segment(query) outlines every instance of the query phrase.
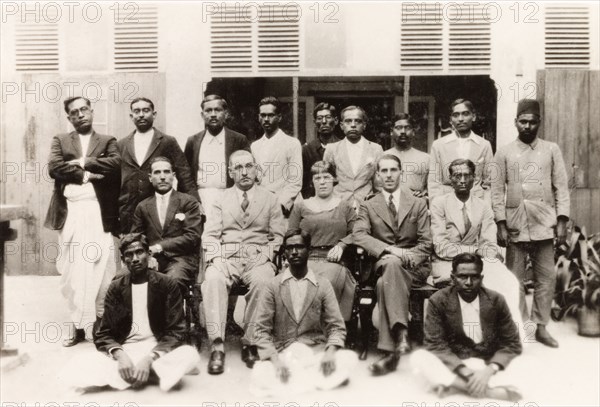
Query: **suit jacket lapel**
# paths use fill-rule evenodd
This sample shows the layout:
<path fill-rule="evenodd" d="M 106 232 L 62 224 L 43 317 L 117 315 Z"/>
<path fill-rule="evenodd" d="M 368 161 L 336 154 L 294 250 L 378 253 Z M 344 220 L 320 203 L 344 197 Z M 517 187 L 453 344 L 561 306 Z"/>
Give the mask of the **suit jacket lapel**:
<path fill-rule="evenodd" d="M 152 222 L 154 226 L 157 231 L 161 231 L 162 229 L 159 218 L 158 211 L 156 196 L 153 194 L 147 202 L 146 200 L 146 210 L 149 215 Z"/>
<path fill-rule="evenodd" d="M 372 198 L 373 205 L 375 212 L 384 222 L 389 227 L 393 230 L 395 229 L 391 220 L 391 216 L 386 202 L 383 194 L 379 193 L 378 195 Z"/>
<path fill-rule="evenodd" d="M 224 160 L 226 167 L 228 166 L 227 157 L 229 157 L 233 152 L 235 147 L 233 144 L 234 142 L 233 137 L 231 137 L 229 129 L 225 127 L 224 129 L 225 133 L 224 135 L 225 141 L 225 155 Z M 227 171 L 226 168 L 225 171 Z"/>
<path fill-rule="evenodd" d="M 486 291 L 482 288 L 479 293 L 480 311 L 480 320 L 482 332 L 482 338 L 483 342 L 487 342 L 487 338 L 492 335 L 494 335 L 494 327 L 493 325 L 494 321 L 488 319 L 491 314 L 492 316 L 494 312 L 492 304 L 488 295 Z"/>
<path fill-rule="evenodd" d="M 128 155 L 129 157 L 131 162 L 137 164 L 140 168 L 142 163 L 138 163 L 135 153 L 134 140 L 135 131 L 131 133 L 126 137 L 124 153 L 124 160 Z"/>
<path fill-rule="evenodd" d="M 161 132 L 160 132 L 156 129 L 154 129 L 154 134 L 151 142 L 144 159 L 142 163 L 140 163 L 140 167 L 150 158 L 159 145 L 161 141 L 163 136 Z"/>
<path fill-rule="evenodd" d="M 294 321 L 297 323 L 300 322 L 296 320 L 292 302 L 291 297 L 291 293 L 289 288 L 289 284 L 286 282 L 280 285 L 280 296 L 285 307 L 289 315 L 292 319 Z"/>
<path fill-rule="evenodd" d="M 449 324 L 451 325 L 451 331 L 464 334 L 462 335 L 468 338 L 464 330 L 463 323 L 462 314 L 458 297 L 458 291 L 454 288 L 449 295 L 448 308 L 447 312 Z"/>
<path fill-rule="evenodd" d="M 164 235 L 168 227 L 173 220 L 176 211 L 179 207 L 180 200 L 177 191 L 172 190 L 168 205 L 166 214 L 165 219 L 164 227 L 162 231 Z"/>
<path fill-rule="evenodd" d="M 199 161 L 199 155 L 201 144 L 205 135 L 206 131 L 207 130 L 204 130 L 199 133 L 198 137 L 195 138 L 193 148 L 193 155 L 192 159 L 195 160 L 196 164 L 198 164 L 198 169 L 200 164 Z"/>
<path fill-rule="evenodd" d="M 339 147 L 340 147 L 339 155 L 341 164 L 340 163 L 340 167 L 344 168 L 344 173 L 348 174 L 352 174 L 352 178 L 353 178 L 357 175 L 353 173 L 353 168 L 350 162 L 349 152 L 347 148 L 347 144 L 346 143 L 342 141 Z"/>
<path fill-rule="evenodd" d="M 400 226 L 415 202 L 415 199 L 409 189 L 402 187 L 401 188 L 400 203 L 397 211 L 398 215 L 398 226 Z"/>
<path fill-rule="evenodd" d="M 445 205 L 447 205 L 448 210 L 447 211 L 447 215 L 455 226 L 462 240 L 464 240 L 464 228 L 460 230 L 459 225 L 464 224 L 462 217 L 462 207 L 460 207 L 455 197 L 451 195 L 447 195 Z"/>
<path fill-rule="evenodd" d="M 71 139 L 72 147 L 75 152 L 75 156 L 78 157 L 83 157 L 82 153 L 82 149 L 81 142 L 79 136 L 77 132 L 72 132 L 71 135 Z"/>
<path fill-rule="evenodd" d="M 94 130 L 91 136 L 87 151 L 85 155 L 86 157 L 88 156 L 92 156 L 94 150 L 98 147 L 100 140 L 99 136 Z"/>
<path fill-rule="evenodd" d="M 247 225 L 253 222 L 263 209 L 264 199 L 264 195 L 261 194 L 259 190 L 255 187 L 254 193 L 252 198 L 249 203 L 247 210 L 248 214 L 245 224 Z M 240 214 L 241 212 L 241 202 L 240 204 Z"/>
<path fill-rule="evenodd" d="M 311 283 L 313 282 L 308 282 L 307 285 L 307 289 L 305 298 L 304 303 L 302 309 L 300 313 L 300 317 L 298 322 L 302 321 L 308 309 L 311 305 L 317 293 L 317 291 L 318 287 L 313 284 Z"/>
<path fill-rule="evenodd" d="M 236 187 L 225 190 L 227 191 L 224 194 L 224 198 L 223 202 L 229 212 L 239 225 L 242 229 L 245 225 L 241 209 L 241 203 L 239 200 L 237 192 Z"/>

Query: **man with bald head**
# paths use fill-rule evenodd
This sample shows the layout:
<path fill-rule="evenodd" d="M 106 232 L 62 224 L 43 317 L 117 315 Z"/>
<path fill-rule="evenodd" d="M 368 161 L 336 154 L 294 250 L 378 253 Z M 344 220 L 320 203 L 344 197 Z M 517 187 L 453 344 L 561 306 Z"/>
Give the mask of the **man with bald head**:
<path fill-rule="evenodd" d="M 535 337 L 537 341 L 551 347 L 558 347 L 558 342 L 547 332 L 546 327 L 549 320 L 556 279 L 554 264 L 553 239 L 557 236 L 557 245 L 565 244 L 570 208 L 570 201 L 567 174 L 559 146 L 555 143 L 538 138 L 538 132 L 541 121 L 539 101 L 530 99 L 522 99 L 518 104 L 515 125 L 518 132 L 518 138 L 507 145 L 499 148 L 494 159 L 492 179 L 492 202 L 495 219 L 498 227 L 498 244 L 507 247 L 506 263 L 508 267 L 516 276 L 520 283 L 520 306 L 524 322 L 529 318 L 525 297 L 523 282 L 525 275 L 527 254 L 533 263 L 534 295 L 531 319 L 537 326 Z"/>
<path fill-rule="evenodd" d="M 272 259 L 283 240 L 284 220 L 277 196 L 265 188 L 256 184 L 258 169 L 252 153 L 240 149 L 232 154 L 229 161 L 229 175 L 234 181 L 234 186 L 225 190 L 220 198 L 216 200 L 211 209 L 212 216 L 208 220 L 204 241 L 207 265 L 204 282 L 201 287 L 207 332 L 212 345 L 208 368 L 210 375 L 223 373 L 225 361 L 224 344 L 227 313 L 228 295 L 233 284 L 243 283 L 249 290 L 245 297 L 246 301 L 246 308 L 244 317 L 245 335 L 242 339 L 242 359 L 250 368 L 258 358 L 254 328 L 260 294 L 274 277 L 276 269 Z"/>

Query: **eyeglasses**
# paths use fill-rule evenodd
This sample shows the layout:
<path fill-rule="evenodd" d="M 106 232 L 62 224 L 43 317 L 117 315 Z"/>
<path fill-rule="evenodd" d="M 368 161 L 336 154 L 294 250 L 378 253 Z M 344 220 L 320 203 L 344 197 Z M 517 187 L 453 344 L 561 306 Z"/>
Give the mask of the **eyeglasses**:
<path fill-rule="evenodd" d="M 74 109 L 69 112 L 69 116 L 71 117 L 75 117 L 79 115 L 80 113 L 82 114 L 86 114 L 91 111 L 91 108 L 87 106 L 84 106 L 79 109 Z"/>
<path fill-rule="evenodd" d="M 244 169 L 247 171 L 249 171 L 255 168 L 256 164 L 254 163 L 248 163 L 244 165 L 238 164 L 234 165 L 232 168 L 233 171 L 237 171 L 239 172 L 243 170 Z"/>

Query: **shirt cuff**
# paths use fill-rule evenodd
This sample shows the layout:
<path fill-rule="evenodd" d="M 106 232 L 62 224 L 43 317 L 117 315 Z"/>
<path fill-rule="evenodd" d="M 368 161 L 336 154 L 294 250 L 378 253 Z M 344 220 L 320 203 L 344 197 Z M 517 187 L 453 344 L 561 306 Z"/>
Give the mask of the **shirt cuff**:
<path fill-rule="evenodd" d="M 113 352 L 120 349 L 121 350 L 123 350 L 123 348 L 119 346 L 120 347 L 113 347 L 108 349 L 108 353 L 113 360 L 117 360 L 116 359 L 114 355 Z"/>
<path fill-rule="evenodd" d="M 83 183 L 85 183 L 83 184 L 88 183 L 90 175 L 90 172 L 86 171 L 84 172 Z"/>

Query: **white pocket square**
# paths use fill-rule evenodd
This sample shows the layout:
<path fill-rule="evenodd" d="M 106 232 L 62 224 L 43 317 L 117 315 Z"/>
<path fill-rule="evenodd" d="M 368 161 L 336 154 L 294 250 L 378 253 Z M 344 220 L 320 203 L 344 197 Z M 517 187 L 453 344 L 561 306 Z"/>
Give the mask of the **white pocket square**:
<path fill-rule="evenodd" d="M 176 219 L 180 221 L 181 221 L 185 220 L 185 214 L 183 213 L 178 213 L 175 215 L 175 219 Z"/>

